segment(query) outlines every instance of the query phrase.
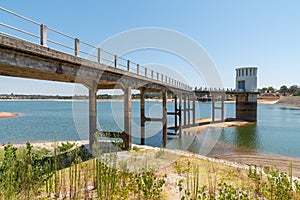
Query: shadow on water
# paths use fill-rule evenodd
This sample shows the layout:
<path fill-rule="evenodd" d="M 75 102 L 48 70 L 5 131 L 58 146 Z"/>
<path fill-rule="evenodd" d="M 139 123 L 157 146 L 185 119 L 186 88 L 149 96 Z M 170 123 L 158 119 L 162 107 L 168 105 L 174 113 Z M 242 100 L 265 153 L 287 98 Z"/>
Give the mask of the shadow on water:
<path fill-rule="evenodd" d="M 235 139 L 234 144 L 239 146 L 248 148 L 256 150 L 260 148 L 260 145 L 259 136 L 257 132 L 257 125 L 256 123 L 252 123 L 244 126 L 236 127 L 235 128 Z"/>

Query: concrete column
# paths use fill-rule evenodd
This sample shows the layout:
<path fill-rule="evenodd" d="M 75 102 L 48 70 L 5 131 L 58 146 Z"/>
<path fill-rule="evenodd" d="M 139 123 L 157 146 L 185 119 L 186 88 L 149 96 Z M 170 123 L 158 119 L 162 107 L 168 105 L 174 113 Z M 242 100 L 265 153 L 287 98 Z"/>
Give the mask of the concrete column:
<path fill-rule="evenodd" d="M 175 120 L 174 118 L 175 122 L 175 130 L 179 129 L 178 128 L 178 122 L 177 124 L 178 118 L 177 120 L 178 112 L 177 97 L 177 95 L 175 95 L 175 99 L 173 100 L 175 100 L 174 104 L 174 108 L 175 116 L 174 114 Z"/>
<path fill-rule="evenodd" d="M 141 128 L 141 145 L 144 145 L 145 143 L 145 120 L 146 122 L 145 117 L 145 89 L 141 89 L 140 92 L 140 118 L 141 122 L 140 120 Z"/>
<path fill-rule="evenodd" d="M 131 147 L 132 127 L 132 109 L 131 92 L 131 87 L 126 87 L 124 90 L 124 131 L 127 135 L 128 141 L 126 139 L 125 143 L 125 147 L 126 149 L 130 149 Z"/>
<path fill-rule="evenodd" d="M 221 119 L 223 123 L 224 121 L 224 107 L 225 95 L 227 94 L 222 93 L 221 96 L 222 94 L 221 101 L 221 118 L 223 119 Z"/>
<path fill-rule="evenodd" d="M 95 134 L 97 130 L 97 104 L 96 95 L 97 91 L 96 87 L 93 87 L 89 88 L 89 145 L 91 150 L 95 142 Z"/>
<path fill-rule="evenodd" d="M 127 60 L 127 71 L 130 71 L 130 60 Z"/>
<path fill-rule="evenodd" d="M 118 56 L 116 54 L 114 57 L 114 67 L 117 68 L 118 66 Z"/>
<path fill-rule="evenodd" d="M 165 91 L 162 92 L 163 106 L 163 121 L 162 119 L 163 125 L 163 147 L 166 147 L 167 145 L 167 92 Z"/>
<path fill-rule="evenodd" d="M 190 99 L 190 95 L 188 95 L 188 125 L 189 127 L 191 123 L 191 119 L 189 118 L 191 118 L 190 113 L 191 113 L 190 102 L 191 104 Z"/>
<path fill-rule="evenodd" d="M 215 97 L 213 93 L 212 96 L 212 122 L 215 122 Z"/>
<path fill-rule="evenodd" d="M 96 49 L 98 50 L 98 62 L 101 63 L 102 61 L 102 52 L 101 48 Z"/>
<path fill-rule="evenodd" d="M 187 108 L 186 103 L 186 95 L 183 95 L 184 104 L 183 113 L 184 122 L 184 126 L 187 125 L 186 112 L 186 106 Z"/>
<path fill-rule="evenodd" d="M 179 96 L 179 137 L 181 137 L 182 133 L 182 93 L 180 93 Z"/>
<path fill-rule="evenodd" d="M 195 101 L 195 97 L 193 94 L 193 104 L 192 102 L 193 106 L 193 109 L 192 107 L 193 111 L 192 110 L 193 113 L 193 125 L 197 124 L 196 123 L 196 110 L 195 105 L 196 107 Z"/>
<path fill-rule="evenodd" d="M 257 120 L 257 94 L 255 93 L 238 93 L 236 96 L 236 119 L 248 121 L 252 122 L 256 122 Z"/>
<path fill-rule="evenodd" d="M 40 44 L 43 46 L 47 47 L 47 26 L 42 24 L 40 26 Z"/>
<path fill-rule="evenodd" d="M 77 38 L 75 38 L 75 56 L 79 57 L 80 55 L 80 40 Z"/>

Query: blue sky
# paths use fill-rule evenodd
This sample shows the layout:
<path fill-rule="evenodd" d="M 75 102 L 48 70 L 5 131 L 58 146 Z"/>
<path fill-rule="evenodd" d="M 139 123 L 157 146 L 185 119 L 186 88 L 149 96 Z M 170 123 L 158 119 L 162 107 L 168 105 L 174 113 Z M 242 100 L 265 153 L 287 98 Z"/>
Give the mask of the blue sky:
<path fill-rule="evenodd" d="M 77 1 L 62 0 L 42 1 L 38 0 L 22 1 L 7 0 L 0 3 L 1 7 L 8 9 L 68 34 L 79 38 L 84 41 L 94 44 L 98 44 L 113 35 L 130 29 L 146 27 L 158 27 L 170 29 L 180 32 L 190 37 L 198 43 L 205 49 L 216 65 L 221 76 L 225 87 L 234 87 L 234 80 L 235 76 L 234 69 L 238 66 L 259 66 L 259 78 L 258 87 L 274 85 L 277 89 L 283 84 L 290 85 L 295 84 L 300 85 L 299 73 L 300 63 L 300 0 L 288 1 L 254 0 L 248 1 L 234 0 L 218 1 L 214 0 L 208 1 L 194 0 L 196 1 L 158 0 L 146 1 L 136 0 L 118 1 L 114 0 L 100 1 L 95 0 Z M 1 88 L 0 93 L 53 94 L 72 94 L 73 84 L 68 84 L 38 81 L 6 77 L 0 77 Z M 168 62 L 167 55 L 163 62 L 172 66 L 172 61 Z M 141 63 L 146 61 L 141 58 Z M 159 60 L 152 59 L 156 62 Z M 150 62 L 150 58 L 146 62 Z"/>

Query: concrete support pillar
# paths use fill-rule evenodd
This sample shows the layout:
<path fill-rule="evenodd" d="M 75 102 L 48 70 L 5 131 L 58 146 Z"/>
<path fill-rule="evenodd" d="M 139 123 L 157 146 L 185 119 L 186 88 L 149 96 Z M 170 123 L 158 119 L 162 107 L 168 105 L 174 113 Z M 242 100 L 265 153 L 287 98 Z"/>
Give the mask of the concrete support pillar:
<path fill-rule="evenodd" d="M 179 96 L 179 112 L 178 110 L 179 116 L 179 137 L 181 137 L 182 133 L 182 93 L 180 93 Z"/>
<path fill-rule="evenodd" d="M 124 90 L 124 131 L 127 136 L 128 140 L 125 141 L 125 147 L 126 149 L 130 149 L 131 147 L 132 127 L 132 109 L 131 92 L 131 87 L 126 87 Z"/>
<path fill-rule="evenodd" d="M 225 95 L 227 94 L 223 93 L 220 95 L 222 95 L 221 100 L 221 118 L 222 122 L 226 121 L 224 119 L 224 107 Z"/>
<path fill-rule="evenodd" d="M 192 109 L 193 115 L 193 125 L 197 124 L 196 123 L 196 109 L 195 105 L 196 107 L 195 101 L 195 97 L 193 94 L 193 98 L 192 102 L 193 100 L 192 104 L 194 105 L 192 107 L 193 111 Z"/>
<path fill-rule="evenodd" d="M 95 142 L 95 134 L 97 131 L 97 101 L 96 97 L 97 91 L 96 87 L 90 87 L 89 90 L 89 145 L 92 150 L 92 148 Z"/>
<path fill-rule="evenodd" d="M 187 125 L 186 112 L 187 111 L 186 108 L 187 107 L 186 104 L 186 95 L 183 95 L 184 106 L 183 111 L 184 125 L 185 127 Z"/>
<path fill-rule="evenodd" d="M 178 112 L 177 97 L 177 95 L 175 95 L 174 100 L 174 110 L 175 114 L 174 115 L 175 119 L 174 117 L 175 123 L 175 130 L 178 130 L 178 122 L 177 124 L 178 120 L 177 116 Z"/>
<path fill-rule="evenodd" d="M 236 96 L 236 119 L 248 121 L 252 122 L 256 122 L 257 120 L 257 94 L 255 93 L 238 93 Z"/>
<path fill-rule="evenodd" d="M 212 94 L 212 122 L 215 122 L 215 95 Z"/>
<path fill-rule="evenodd" d="M 188 95 L 188 110 L 187 108 L 188 112 L 187 115 L 188 113 L 188 126 L 190 126 L 191 122 L 191 114 L 190 116 L 191 112 L 190 103 L 191 103 L 190 99 L 190 95 Z"/>
<path fill-rule="evenodd" d="M 144 88 L 140 90 L 140 118 L 141 122 L 140 120 L 141 128 L 141 145 L 145 145 L 145 121 L 146 123 L 145 114 L 145 90 Z"/>
<path fill-rule="evenodd" d="M 167 92 L 165 91 L 162 92 L 163 106 L 162 105 L 163 109 L 163 121 L 162 119 L 163 127 L 163 147 L 166 147 L 167 143 Z"/>

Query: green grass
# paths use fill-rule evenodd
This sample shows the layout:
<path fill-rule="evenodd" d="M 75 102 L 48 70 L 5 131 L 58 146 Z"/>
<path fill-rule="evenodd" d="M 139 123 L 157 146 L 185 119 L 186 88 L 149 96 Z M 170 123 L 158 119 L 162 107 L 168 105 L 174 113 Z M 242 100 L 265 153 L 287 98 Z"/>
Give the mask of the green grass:
<path fill-rule="evenodd" d="M 264 169 L 265 176 L 255 167 L 245 170 L 207 161 L 191 156 L 181 156 L 162 149 L 150 149 L 136 148 L 130 151 L 119 153 L 112 152 L 105 154 L 99 153 L 97 157 L 84 162 L 78 149 L 64 153 L 64 157 L 60 157 L 58 149 L 54 147 L 53 156 L 49 158 L 49 151 L 42 149 L 34 149 L 28 142 L 25 147 L 17 149 L 11 144 L 7 144 L 0 154 L 0 199 L 77 199 L 169 199 L 267 199 L 300 199 L 300 183 L 292 180 L 292 165 L 290 165 L 290 173 L 283 173 L 273 169 Z M 59 164 L 62 158 L 70 162 L 68 167 L 59 170 Z M 176 178 L 168 180 L 169 176 Z M 121 160 L 117 158 L 123 156 Z"/>

